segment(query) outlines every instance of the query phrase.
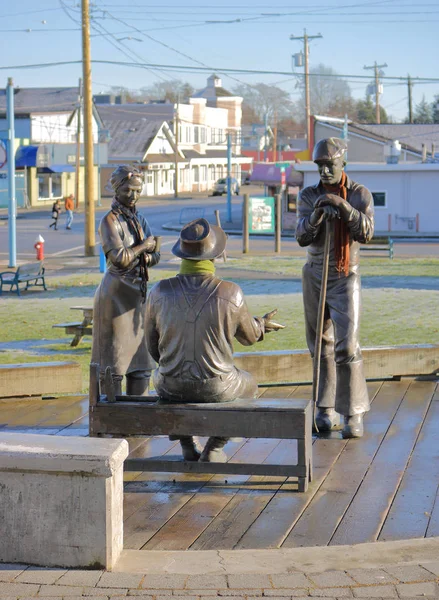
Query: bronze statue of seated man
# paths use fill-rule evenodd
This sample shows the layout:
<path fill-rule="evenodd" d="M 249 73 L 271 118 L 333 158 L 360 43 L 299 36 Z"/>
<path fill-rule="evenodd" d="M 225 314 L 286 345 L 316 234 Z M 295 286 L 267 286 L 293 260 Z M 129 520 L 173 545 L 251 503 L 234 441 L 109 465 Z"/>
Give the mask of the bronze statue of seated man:
<path fill-rule="evenodd" d="M 222 280 L 215 275 L 214 260 L 222 255 L 226 246 L 226 235 L 221 227 L 210 225 L 206 219 L 197 219 L 184 226 L 177 241 L 172 249 L 173 254 L 182 259 L 179 275 L 160 281 L 151 290 L 147 304 L 146 337 L 149 351 L 158 364 L 153 376 L 154 386 L 161 401 L 201 403 L 227 402 L 239 398 L 256 397 L 257 383 L 251 374 L 235 367 L 233 360 L 233 338 L 247 346 L 263 340 L 266 333 L 285 327 L 273 321 L 276 309 L 262 317 L 252 317 L 249 312 L 241 288 L 235 283 Z M 229 439 L 222 437 L 210 437 L 202 451 L 192 436 L 170 436 L 180 441 L 184 459 L 192 461 L 215 462 L 226 462 L 227 458 L 222 449 Z"/>

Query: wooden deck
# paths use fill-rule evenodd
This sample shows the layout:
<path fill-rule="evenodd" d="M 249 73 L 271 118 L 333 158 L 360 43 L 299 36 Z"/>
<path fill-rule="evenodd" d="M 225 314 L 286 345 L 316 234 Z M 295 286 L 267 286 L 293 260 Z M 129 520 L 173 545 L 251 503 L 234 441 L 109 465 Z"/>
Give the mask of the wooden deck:
<path fill-rule="evenodd" d="M 439 434 L 439 388 L 436 381 L 400 380 L 368 383 L 373 404 L 365 420 L 366 434 L 359 440 L 343 440 L 339 432 L 314 440 L 314 479 L 307 493 L 297 493 L 297 480 L 283 478 L 192 474 L 126 473 L 124 517 L 125 521 L 125 548 L 152 550 L 198 550 L 268 548 L 350 544 L 375 541 L 439 536 Z M 67 397 L 48 400 L 0 400 L 0 429 L 4 431 L 88 436 L 88 397 Z M 295 441 L 263 440 L 234 440 L 227 445 L 226 451 L 231 461 L 291 462 L 291 455 L 297 452 Z M 179 453 L 179 445 L 162 437 L 150 438 L 130 438 L 131 457 L 145 457 Z M 309 385 L 261 389 L 261 396 L 309 398 L 311 394 Z"/>

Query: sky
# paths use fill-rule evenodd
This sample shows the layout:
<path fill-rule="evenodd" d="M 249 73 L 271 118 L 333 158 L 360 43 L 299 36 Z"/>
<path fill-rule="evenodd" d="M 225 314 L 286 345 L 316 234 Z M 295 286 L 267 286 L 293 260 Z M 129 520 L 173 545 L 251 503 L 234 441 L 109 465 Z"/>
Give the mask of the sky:
<path fill-rule="evenodd" d="M 413 2 L 409 0 L 290 0 L 178 0 L 135 0 L 129 3 L 118 0 L 94 0 L 91 4 L 91 60 L 174 66 L 174 69 L 97 63 L 92 64 L 93 93 L 105 92 L 112 86 L 121 86 L 134 90 L 162 81 L 180 79 L 199 89 L 205 86 L 207 77 L 215 71 L 222 79 L 223 87 L 230 90 L 236 85 L 262 83 L 277 85 L 292 95 L 292 100 L 298 99 L 300 91 L 297 86 L 304 69 L 292 66 L 292 55 L 303 49 L 303 41 L 290 39 L 291 34 L 302 37 L 305 29 L 309 36 L 321 34 L 322 38 L 310 40 L 310 68 L 322 64 L 347 77 L 354 98 L 363 98 L 374 73 L 363 66 L 388 64 L 381 69 L 385 76 L 406 78 L 409 73 L 413 79 L 413 106 L 419 103 L 424 95 L 429 103 L 439 91 L 438 49 L 439 2 L 432 0 Z M 76 85 L 81 74 L 81 0 L 15 0 L 4 5 L 0 28 L 3 49 L 0 60 L 0 69 L 5 85 L 9 76 L 20 87 L 60 87 Z M 407 80 L 383 80 L 384 90 L 380 103 L 396 121 L 403 121 L 408 112 Z M 225 74 L 221 69 L 234 69 L 281 72 L 270 74 Z M 27 68 L 12 67 L 78 60 L 77 64 Z M 438 79 L 429 83 L 416 83 L 416 77 Z M 190 70 L 186 67 L 200 67 L 205 71 Z"/>

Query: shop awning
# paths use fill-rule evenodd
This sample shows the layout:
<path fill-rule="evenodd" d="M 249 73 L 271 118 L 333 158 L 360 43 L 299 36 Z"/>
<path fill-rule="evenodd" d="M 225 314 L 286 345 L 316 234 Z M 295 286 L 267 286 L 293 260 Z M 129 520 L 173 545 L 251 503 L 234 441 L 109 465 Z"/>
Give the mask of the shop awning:
<path fill-rule="evenodd" d="M 253 166 L 253 170 L 249 180 L 253 183 L 261 183 L 267 185 L 276 186 L 281 185 L 281 168 L 274 163 L 255 163 Z M 288 185 L 297 186 L 303 185 L 303 173 L 296 171 L 292 165 L 285 168 L 286 181 Z"/>
<path fill-rule="evenodd" d="M 66 172 L 75 172 L 75 167 L 71 165 L 63 164 L 53 164 L 49 166 L 51 167 L 46 167 L 44 168 L 45 172 L 59 173 Z"/>
<path fill-rule="evenodd" d="M 34 145 L 30 145 L 26 146 L 19 146 L 16 152 L 15 159 L 16 167 L 20 168 L 25 167 L 35 167 L 37 158 L 38 146 Z"/>

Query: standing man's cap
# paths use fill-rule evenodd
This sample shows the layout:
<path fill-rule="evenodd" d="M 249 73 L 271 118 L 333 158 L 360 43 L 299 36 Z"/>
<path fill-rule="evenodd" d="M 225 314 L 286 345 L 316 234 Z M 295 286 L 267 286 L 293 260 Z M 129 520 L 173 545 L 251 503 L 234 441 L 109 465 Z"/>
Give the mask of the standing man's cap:
<path fill-rule="evenodd" d="M 218 257 L 224 252 L 226 244 L 227 236 L 221 227 L 212 225 L 204 218 L 199 218 L 185 225 L 180 232 L 180 236 L 172 249 L 172 253 L 176 256 L 184 259 L 195 260 L 210 260 Z"/>
<path fill-rule="evenodd" d="M 332 160 L 344 157 L 347 150 L 347 146 L 344 140 L 337 138 L 328 138 L 321 140 L 315 145 L 312 158 L 314 162 L 326 160 Z"/>

